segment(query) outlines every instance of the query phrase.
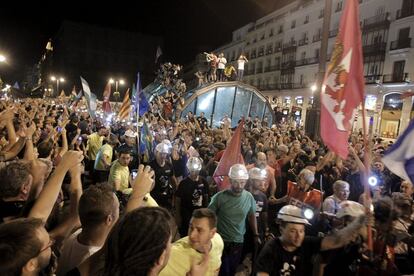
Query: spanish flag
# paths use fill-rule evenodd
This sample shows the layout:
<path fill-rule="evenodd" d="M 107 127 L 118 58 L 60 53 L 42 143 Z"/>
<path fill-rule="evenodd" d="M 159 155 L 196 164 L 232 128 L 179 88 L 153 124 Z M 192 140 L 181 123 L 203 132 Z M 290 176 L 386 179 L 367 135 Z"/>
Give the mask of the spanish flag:
<path fill-rule="evenodd" d="M 122 104 L 119 111 L 118 116 L 120 120 L 128 120 L 131 112 L 131 106 L 129 94 L 129 87 L 125 94 Z"/>

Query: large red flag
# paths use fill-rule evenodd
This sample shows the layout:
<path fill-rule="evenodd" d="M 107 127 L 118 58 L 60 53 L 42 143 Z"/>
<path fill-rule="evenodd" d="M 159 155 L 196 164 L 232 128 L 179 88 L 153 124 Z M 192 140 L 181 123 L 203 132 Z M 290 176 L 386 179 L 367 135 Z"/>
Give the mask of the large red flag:
<path fill-rule="evenodd" d="M 110 82 L 108 82 L 103 93 L 103 97 L 104 97 L 102 108 L 105 114 L 110 113 L 111 113 L 111 106 L 109 101 L 111 92 L 111 86 Z"/>
<path fill-rule="evenodd" d="M 338 34 L 322 87 L 321 96 L 321 137 L 328 148 L 344 159 L 348 156 L 348 140 L 355 112 L 363 100 L 364 94 L 363 59 L 361 40 L 361 33 L 359 19 L 359 7 L 358 0 L 347 0 L 344 11 L 342 15 Z"/>
<path fill-rule="evenodd" d="M 243 120 L 238 126 L 231 139 L 227 144 L 227 146 L 213 175 L 214 180 L 218 186 L 219 190 L 223 190 L 230 187 L 230 183 L 228 177 L 228 173 L 231 166 L 235 164 L 244 164 L 244 160 L 241 151 L 241 140 L 242 132 L 244 124 Z"/>

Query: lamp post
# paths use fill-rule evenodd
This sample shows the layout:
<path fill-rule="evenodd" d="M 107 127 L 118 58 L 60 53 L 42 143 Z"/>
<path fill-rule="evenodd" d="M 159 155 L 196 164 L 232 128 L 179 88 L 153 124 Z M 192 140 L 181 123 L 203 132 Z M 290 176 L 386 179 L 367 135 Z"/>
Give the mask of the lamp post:
<path fill-rule="evenodd" d="M 320 112 L 321 108 L 320 95 L 324 78 L 326 67 L 327 55 L 329 36 L 329 31 L 331 18 L 332 6 L 332 0 L 325 0 L 325 5 L 323 21 L 322 32 L 321 46 L 320 51 L 319 62 L 318 75 L 317 82 L 311 88 L 312 91 L 315 92 L 313 96 L 313 103 L 312 107 L 308 110 L 306 120 L 305 130 L 309 137 L 313 139 L 319 139 L 320 135 Z"/>
<path fill-rule="evenodd" d="M 58 77 L 52 76 L 51 77 L 50 79 L 53 81 L 56 81 L 56 89 L 57 93 L 56 94 L 60 93 L 59 92 L 59 86 L 60 82 L 64 82 L 66 80 L 62 77 Z"/>
<path fill-rule="evenodd" d="M 122 79 L 120 79 L 114 80 L 112 77 L 109 81 L 110 84 L 114 84 L 115 82 L 115 90 L 113 94 L 114 95 L 117 108 L 118 110 L 118 102 L 120 98 L 120 92 L 118 90 L 119 86 L 125 84 L 125 81 Z"/>

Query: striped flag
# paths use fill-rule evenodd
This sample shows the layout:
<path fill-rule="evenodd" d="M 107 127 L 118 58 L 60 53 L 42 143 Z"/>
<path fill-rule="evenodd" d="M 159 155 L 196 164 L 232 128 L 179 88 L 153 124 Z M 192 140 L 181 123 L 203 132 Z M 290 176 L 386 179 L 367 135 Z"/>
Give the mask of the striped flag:
<path fill-rule="evenodd" d="M 108 82 L 103 93 L 103 101 L 102 108 L 103 110 L 106 114 L 111 113 L 111 107 L 109 99 L 110 99 L 111 90 L 111 86 L 110 82 Z"/>
<path fill-rule="evenodd" d="M 129 88 L 128 88 L 125 94 L 121 107 L 119 111 L 118 116 L 120 120 L 128 120 L 131 112 L 131 106 L 129 92 Z"/>
<path fill-rule="evenodd" d="M 386 167 L 395 174 L 406 180 L 410 180 L 414 184 L 414 126 L 414 118 L 401 136 L 397 140 L 393 145 L 385 154 L 382 160 Z"/>

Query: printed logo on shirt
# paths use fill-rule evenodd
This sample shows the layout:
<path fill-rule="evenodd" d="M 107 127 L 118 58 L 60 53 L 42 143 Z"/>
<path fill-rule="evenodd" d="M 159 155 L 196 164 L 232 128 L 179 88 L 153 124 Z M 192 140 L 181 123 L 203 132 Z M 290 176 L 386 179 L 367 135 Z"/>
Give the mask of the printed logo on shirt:
<path fill-rule="evenodd" d="M 294 264 L 296 261 L 296 256 L 294 256 L 293 259 L 293 264 L 287 263 L 289 262 L 284 262 L 281 270 L 280 271 L 280 275 L 283 276 L 290 276 L 295 274 L 296 268 L 295 264 Z"/>

